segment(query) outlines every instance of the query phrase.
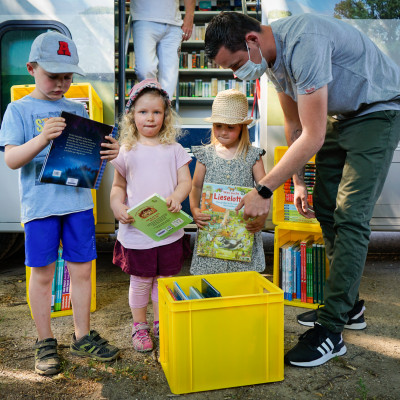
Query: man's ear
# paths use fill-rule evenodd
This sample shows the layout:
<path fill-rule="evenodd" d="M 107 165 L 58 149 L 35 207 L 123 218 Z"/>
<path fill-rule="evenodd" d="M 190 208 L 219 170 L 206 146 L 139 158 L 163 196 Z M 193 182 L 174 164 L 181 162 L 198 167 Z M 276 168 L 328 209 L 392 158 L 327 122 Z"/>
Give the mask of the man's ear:
<path fill-rule="evenodd" d="M 247 43 L 254 43 L 258 45 L 259 47 L 259 34 L 257 32 L 251 31 L 253 32 L 249 32 L 245 35 L 245 39 Z"/>

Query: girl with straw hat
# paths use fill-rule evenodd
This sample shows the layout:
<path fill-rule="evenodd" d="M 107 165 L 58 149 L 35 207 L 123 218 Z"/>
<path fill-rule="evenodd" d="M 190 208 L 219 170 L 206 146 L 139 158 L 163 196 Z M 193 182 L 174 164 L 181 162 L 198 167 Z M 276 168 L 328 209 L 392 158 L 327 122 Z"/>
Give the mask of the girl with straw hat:
<path fill-rule="evenodd" d="M 200 211 L 200 204 L 204 182 L 253 188 L 251 187 L 266 175 L 261 157 L 265 154 L 264 150 L 251 145 L 249 137 L 248 125 L 253 121 L 248 116 L 248 104 L 246 96 L 240 91 L 230 89 L 218 93 L 212 105 L 212 115 L 204 120 L 212 123 L 211 137 L 210 144 L 203 146 L 193 146 L 192 151 L 197 160 L 196 166 L 192 182 L 192 190 L 189 197 L 191 210 L 195 223 L 199 229 L 205 228 L 210 223 L 210 215 Z M 265 261 L 261 231 L 264 226 L 265 218 L 258 218 L 246 223 L 246 228 L 254 237 L 251 261 L 233 260 L 202 256 L 198 254 L 198 235 L 197 235 L 194 248 L 192 262 L 190 270 L 192 274 L 207 274 L 240 271 L 263 271 L 265 267 Z M 235 246 L 231 237 L 227 237 L 226 246 Z M 227 232 L 231 231 L 228 223 Z M 210 236 L 210 247 L 212 241 Z"/>

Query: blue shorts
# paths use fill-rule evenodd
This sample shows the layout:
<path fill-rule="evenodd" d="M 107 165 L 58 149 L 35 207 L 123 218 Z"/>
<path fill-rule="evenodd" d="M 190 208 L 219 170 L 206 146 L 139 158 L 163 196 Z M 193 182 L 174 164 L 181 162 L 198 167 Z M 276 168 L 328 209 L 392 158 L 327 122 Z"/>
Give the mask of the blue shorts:
<path fill-rule="evenodd" d="M 95 232 L 94 218 L 92 208 L 90 210 L 68 214 L 60 216 L 51 216 L 46 218 L 33 220 L 25 223 L 25 264 L 30 267 L 41 267 L 46 266 L 56 261 L 58 257 L 58 250 L 61 239 L 63 247 L 63 259 L 72 262 L 85 262 L 93 260 L 97 257 L 96 251 Z"/>

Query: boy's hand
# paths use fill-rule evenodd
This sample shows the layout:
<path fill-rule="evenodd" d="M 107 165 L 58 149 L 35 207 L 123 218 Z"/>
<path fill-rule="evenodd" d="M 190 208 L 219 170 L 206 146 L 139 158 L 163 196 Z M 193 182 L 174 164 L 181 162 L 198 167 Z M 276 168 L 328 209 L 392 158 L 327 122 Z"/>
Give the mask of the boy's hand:
<path fill-rule="evenodd" d="M 114 159 L 118 156 L 120 147 L 118 141 L 114 138 L 110 136 L 105 136 L 105 140 L 106 138 L 110 143 L 105 142 L 101 143 L 101 146 L 106 149 L 100 151 L 101 157 L 101 159 L 106 159 L 110 161 Z"/>
<path fill-rule="evenodd" d="M 134 222 L 134 218 L 126 212 L 130 208 L 126 205 L 121 203 L 121 204 L 113 208 L 113 212 L 116 219 L 123 224 L 131 224 Z"/>
<path fill-rule="evenodd" d="M 192 213 L 193 217 L 195 223 L 199 229 L 203 229 L 204 227 L 208 225 L 208 222 L 211 218 L 211 216 L 207 214 L 203 213 L 201 213 L 200 208 L 197 207 L 192 209 Z"/>
<path fill-rule="evenodd" d="M 50 142 L 50 141 L 58 137 L 62 132 L 66 126 L 65 119 L 61 117 L 52 117 L 54 118 L 49 118 L 44 124 L 43 129 L 40 135 L 40 137 L 44 139 L 46 143 L 47 146 Z"/>
<path fill-rule="evenodd" d="M 179 212 L 182 208 L 181 203 L 171 195 L 172 196 L 167 197 L 166 199 L 166 203 L 168 207 L 168 211 L 173 212 Z"/>

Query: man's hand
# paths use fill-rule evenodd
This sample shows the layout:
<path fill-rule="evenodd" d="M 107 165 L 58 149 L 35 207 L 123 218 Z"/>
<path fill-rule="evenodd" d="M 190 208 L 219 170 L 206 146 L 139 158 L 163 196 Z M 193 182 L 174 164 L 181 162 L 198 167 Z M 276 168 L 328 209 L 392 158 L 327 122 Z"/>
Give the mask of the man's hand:
<path fill-rule="evenodd" d="M 105 139 L 109 141 L 110 143 L 105 142 L 101 143 L 101 147 L 105 149 L 100 151 L 101 157 L 101 159 L 106 159 L 110 161 L 114 159 L 118 156 L 120 147 L 118 141 L 114 138 L 110 136 L 105 136 Z"/>
<path fill-rule="evenodd" d="M 269 212 L 271 201 L 270 199 L 265 199 L 259 195 L 256 189 L 254 189 L 244 196 L 238 205 L 235 209 L 236 211 L 240 210 L 243 206 L 245 207 L 244 212 L 244 219 L 247 220 L 251 217 L 262 217 L 266 218 Z"/>
<path fill-rule="evenodd" d="M 203 213 L 201 213 L 200 208 L 197 207 L 192 209 L 192 213 L 193 217 L 195 223 L 199 229 L 203 229 L 204 227 L 208 225 L 208 221 L 211 219 L 210 215 Z"/>
<path fill-rule="evenodd" d="M 304 182 L 302 182 L 295 185 L 294 196 L 294 206 L 295 204 L 297 210 L 300 214 L 306 218 L 315 218 L 315 214 L 312 208 L 310 208 L 307 197 L 308 195 L 307 188 Z"/>

